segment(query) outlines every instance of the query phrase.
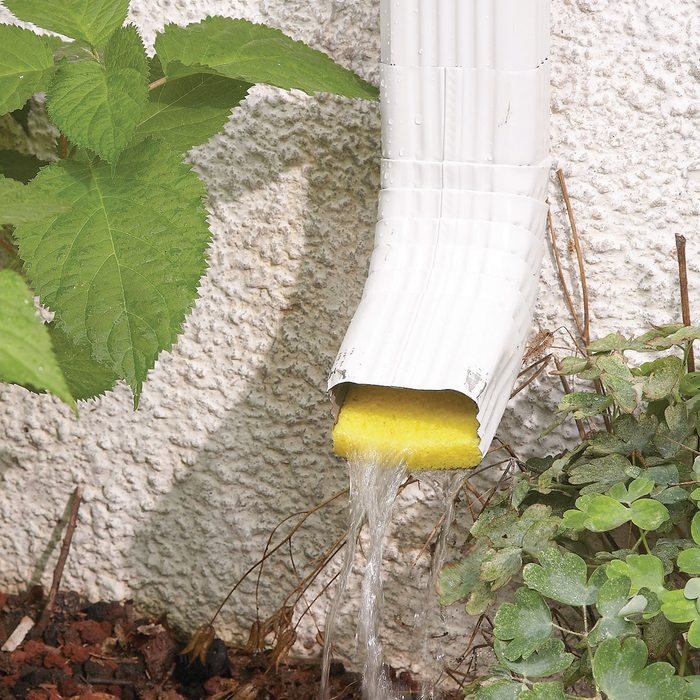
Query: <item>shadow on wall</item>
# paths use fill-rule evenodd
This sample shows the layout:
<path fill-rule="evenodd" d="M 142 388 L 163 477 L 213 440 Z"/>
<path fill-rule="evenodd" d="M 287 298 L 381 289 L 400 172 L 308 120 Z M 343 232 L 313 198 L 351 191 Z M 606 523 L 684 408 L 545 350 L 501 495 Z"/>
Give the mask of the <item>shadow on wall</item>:
<path fill-rule="evenodd" d="M 224 219 L 229 210 L 233 221 L 251 193 L 284 183 L 291 171 L 307 200 L 298 205 L 296 244 L 279 232 L 277 216 L 284 218 L 288 193 L 283 185 L 280 203 L 263 201 L 246 214 L 250 219 L 229 224 L 223 240 L 220 231 L 212 253 L 213 275 L 241 274 L 238 261 L 242 237 L 262 258 L 255 268 L 277 273 L 267 257 L 271 244 L 277 255 L 297 244 L 298 260 L 291 261 L 282 253 L 278 274 L 293 274 L 284 299 L 272 287 L 252 291 L 244 273 L 239 283 L 242 299 L 231 303 L 245 323 L 256 327 L 256 318 L 277 320 L 262 335 L 266 350 L 262 358 L 242 358 L 237 390 L 242 399 L 222 416 L 219 427 L 198 450 L 197 459 L 150 513 L 127 556 L 136 579 L 130 583 L 140 603 L 174 613 L 173 622 L 192 628 L 203 623 L 242 573 L 259 558 L 272 528 L 292 513 L 309 508 L 347 485 L 344 465 L 332 456 L 330 443 L 331 415 L 325 388 L 327 372 L 361 294 L 372 246 L 378 186 L 379 121 L 376 106 L 329 98 L 293 98 L 277 94 L 248 105 L 235 116 L 215 149 L 230 156 L 217 159 L 209 146 L 200 167 L 213 192 L 214 212 Z M 325 512 L 295 539 L 294 563 L 303 577 L 308 563 L 338 537 L 345 525 L 344 500 L 340 499 L 333 515 Z M 260 615 L 264 617 L 277 609 L 298 581 L 287 551 L 268 566 L 260 588 Z M 254 578 L 236 594 L 225 610 L 218 627 L 228 636 L 246 633 L 255 615 Z M 253 332 L 244 351 L 254 353 L 261 334 Z M 228 254 L 233 263 L 215 269 Z"/>

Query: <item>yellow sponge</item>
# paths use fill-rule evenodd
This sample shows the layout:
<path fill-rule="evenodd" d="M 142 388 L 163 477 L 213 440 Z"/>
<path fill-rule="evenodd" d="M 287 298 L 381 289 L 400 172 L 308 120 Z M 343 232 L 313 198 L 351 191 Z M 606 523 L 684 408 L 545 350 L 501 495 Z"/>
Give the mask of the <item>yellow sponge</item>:
<path fill-rule="evenodd" d="M 363 385 L 352 385 L 348 392 L 333 431 L 334 450 L 340 456 L 346 457 L 359 454 L 369 454 L 392 460 L 403 459 L 409 469 L 444 469 L 474 467 L 481 461 L 477 431 L 477 406 L 467 397 L 455 391 L 427 391 Z"/>

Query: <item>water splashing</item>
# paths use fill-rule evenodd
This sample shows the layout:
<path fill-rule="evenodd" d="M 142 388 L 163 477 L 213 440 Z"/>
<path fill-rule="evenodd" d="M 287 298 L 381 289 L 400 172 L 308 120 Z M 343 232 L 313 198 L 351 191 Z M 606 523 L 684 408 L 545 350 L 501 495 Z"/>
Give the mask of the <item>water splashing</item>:
<path fill-rule="evenodd" d="M 358 455 L 348 460 L 350 483 L 350 523 L 346 551 L 335 598 L 326 622 L 320 700 L 329 700 L 329 675 L 334 629 L 355 556 L 359 534 L 363 524 L 367 522 L 369 542 L 362 586 L 362 594 L 358 628 L 358 638 L 362 647 L 366 650 L 363 678 L 363 695 L 366 700 L 391 700 L 392 696 L 383 661 L 383 651 L 379 632 L 383 598 L 381 572 L 385 536 L 398 490 L 406 475 L 403 464 L 399 461 L 392 464 L 366 455 Z"/>
<path fill-rule="evenodd" d="M 417 640 L 416 657 L 426 661 L 430 657 L 428 648 L 431 631 L 431 620 L 434 611 L 440 611 L 436 593 L 439 575 L 445 560 L 448 538 L 453 524 L 455 499 L 469 473 L 463 471 L 452 470 L 444 472 L 427 472 L 415 474 L 420 480 L 430 484 L 434 489 L 439 500 L 443 514 L 437 541 L 432 557 L 429 575 L 421 608 L 414 617 L 414 628 Z M 423 682 L 421 692 L 421 700 L 438 700 L 441 696 L 438 686 L 439 676 Z M 436 662 L 435 666 L 439 668 L 442 664 L 442 653 L 435 657 Z"/>

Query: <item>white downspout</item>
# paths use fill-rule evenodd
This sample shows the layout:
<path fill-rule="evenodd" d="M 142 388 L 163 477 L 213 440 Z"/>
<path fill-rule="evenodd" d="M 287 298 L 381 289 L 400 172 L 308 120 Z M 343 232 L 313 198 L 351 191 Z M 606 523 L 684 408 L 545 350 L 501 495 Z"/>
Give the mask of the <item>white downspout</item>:
<path fill-rule="evenodd" d="M 520 368 L 535 301 L 545 242 L 549 128 L 549 0 L 381 0 L 382 43 L 381 62 L 382 156 L 379 213 L 368 279 L 360 302 L 333 367 L 328 384 L 337 406 L 342 404 L 345 383 L 427 390 L 454 390 L 469 396 L 478 406 L 480 449 L 485 454 L 494 436 Z"/>

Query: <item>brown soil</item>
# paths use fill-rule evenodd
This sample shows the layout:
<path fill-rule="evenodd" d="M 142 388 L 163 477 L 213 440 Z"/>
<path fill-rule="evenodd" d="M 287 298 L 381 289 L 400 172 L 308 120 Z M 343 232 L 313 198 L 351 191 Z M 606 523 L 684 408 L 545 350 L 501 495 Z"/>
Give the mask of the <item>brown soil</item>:
<path fill-rule="evenodd" d="M 165 618 L 139 618 L 130 603 L 100 602 L 86 605 L 75 592 L 58 594 L 53 614 L 43 634 L 31 630 L 20 646 L 12 652 L 0 651 L 0 700 L 222 700 L 317 700 L 321 670 L 318 663 L 288 659 L 276 667 L 272 650 L 253 653 L 227 646 L 219 639 L 210 639 L 202 654 L 182 652 L 189 640 L 169 626 Z M 0 594 L 0 647 L 4 643 L 25 615 L 38 621 L 43 605 L 41 589 L 35 589 L 22 596 Z M 331 697 L 335 700 L 361 700 L 361 680 L 358 674 L 348 672 L 340 662 L 334 662 L 331 671 Z M 407 674 L 390 671 L 401 698 L 420 697 L 418 684 Z"/>

